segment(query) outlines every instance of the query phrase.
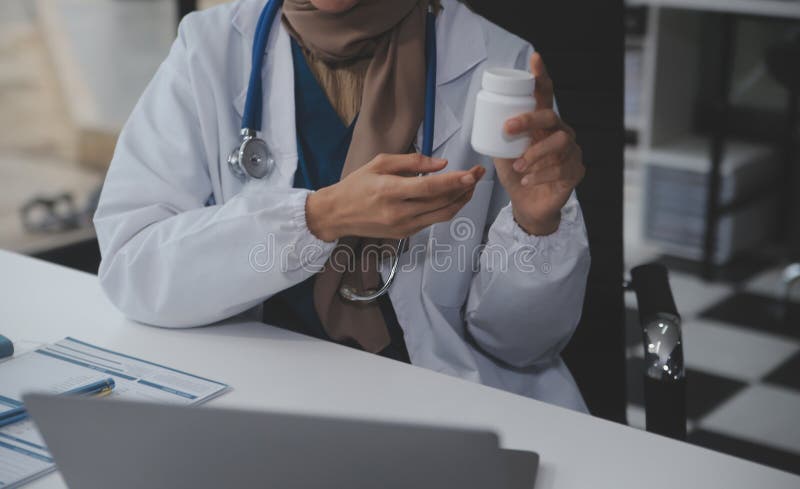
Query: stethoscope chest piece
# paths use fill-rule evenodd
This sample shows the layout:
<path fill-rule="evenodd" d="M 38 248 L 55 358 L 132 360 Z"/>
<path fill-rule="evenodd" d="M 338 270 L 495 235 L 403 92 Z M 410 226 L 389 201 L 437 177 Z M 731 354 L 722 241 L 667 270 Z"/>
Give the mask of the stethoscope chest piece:
<path fill-rule="evenodd" d="M 269 175 L 275 167 L 275 160 L 265 141 L 255 136 L 256 132 L 251 129 L 242 129 L 242 142 L 240 146 L 232 151 L 228 158 L 228 164 L 233 174 L 243 180 L 248 178 L 261 179 Z"/>

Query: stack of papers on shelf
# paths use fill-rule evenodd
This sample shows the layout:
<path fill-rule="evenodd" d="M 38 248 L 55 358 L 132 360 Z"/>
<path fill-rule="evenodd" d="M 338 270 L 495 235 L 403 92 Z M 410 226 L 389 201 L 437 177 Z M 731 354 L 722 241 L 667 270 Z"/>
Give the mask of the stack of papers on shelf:
<path fill-rule="evenodd" d="M 196 406 L 229 390 L 228 385 L 102 348 L 71 338 L 66 339 L 12 359 L 0 364 L 0 414 L 21 405 L 22 394 L 27 392 L 60 393 L 107 378 L 113 378 L 116 385 L 109 397 L 121 399 Z M 26 420 L 0 428 L 0 488 L 17 487 L 55 469 L 53 461 L 32 421 Z"/>
<path fill-rule="evenodd" d="M 686 136 L 655 147 L 648 152 L 646 160 L 644 203 L 645 207 L 643 227 L 646 239 L 660 246 L 666 253 L 694 260 L 702 259 L 706 219 L 706 204 L 710 183 L 710 140 L 697 136 Z M 758 246 L 774 232 L 778 221 L 776 193 L 770 190 L 778 176 L 780 169 L 775 150 L 768 145 L 731 140 L 725 143 L 723 160 L 720 168 L 719 205 L 723 206 L 745 201 L 744 205 L 719 216 L 713 263 L 720 264 L 727 262 L 738 252 Z"/>

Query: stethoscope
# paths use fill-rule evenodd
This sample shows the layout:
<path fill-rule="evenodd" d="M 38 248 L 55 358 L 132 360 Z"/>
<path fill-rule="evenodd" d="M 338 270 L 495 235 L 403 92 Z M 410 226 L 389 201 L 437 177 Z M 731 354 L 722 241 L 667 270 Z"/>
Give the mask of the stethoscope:
<path fill-rule="evenodd" d="M 242 140 L 240 145 L 232 151 L 227 161 L 231 172 L 242 181 L 249 178 L 261 179 L 267 176 L 274 170 L 276 163 L 272 153 L 264 140 L 258 137 L 257 133 L 261 130 L 263 98 L 261 75 L 265 50 L 272 24 L 284 0 L 269 0 L 260 14 L 254 38 L 251 69 L 247 94 L 243 113 L 241 133 Z M 426 19 L 426 38 L 425 47 L 426 69 L 422 154 L 428 157 L 432 155 L 435 103 L 436 61 L 435 14 L 429 3 Z M 347 300 L 355 302 L 371 302 L 387 293 L 397 274 L 401 252 L 405 249 L 408 238 L 403 238 L 397 243 L 393 260 L 387 279 L 379 289 L 358 293 L 353 287 L 342 285 L 339 290 L 340 296 Z"/>

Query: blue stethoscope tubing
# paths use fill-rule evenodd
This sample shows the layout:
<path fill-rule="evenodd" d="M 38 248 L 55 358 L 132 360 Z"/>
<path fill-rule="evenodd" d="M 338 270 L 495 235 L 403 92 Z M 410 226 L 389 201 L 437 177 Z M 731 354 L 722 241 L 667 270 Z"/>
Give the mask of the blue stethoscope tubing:
<path fill-rule="evenodd" d="M 262 178 L 271 171 L 274 162 L 264 141 L 257 137 L 257 132 L 261 130 L 263 102 L 262 71 L 266 48 L 271 29 L 278 12 L 283 4 L 283 0 L 269 0 L 259 16 L 253 44 L 252 61 L 247 94 L 242 118 L 241 133 L 243 139 L 241 145 L 235 149 L 228 161 L 232 171 L 237 176 L 243 178 Z M 425 32 L 425 62 L 426 68 L 422 154 L 428 157 L 432 156 L 435 115 L 436 95 L 436 45 L 435 13 L 430 3 L 427 8 Z M 360 293 L 348 286 L 342 286 L 339 291 L 344 299 L 355 302 L 371 302 L 387 293 L 397 274 L 401 252 L 405 247 L 408 238 L 402 238 L 397 244 L 391 268 L 384 284 L 377 290 Z M 255 168 L 261 167 L 263 171 L 253 175 L 243 160 L 247 157 L 256 162 Z M 248 146 L 254 149 L 250 152 Z"/>
<path fill-rule="evenodd" d="M 426 18 L 426 39 L 425 46 L 426 68 L 425 95 L 423 126 L 423 141 L 421 150 L 422 154 L 428 157 L 432 156 L 435 114 L 435 105 L 436 65 L 437 61 L 436 52 L 435 14 L 431 5 L 429 3 Z M 353 288 L 343 284 L 339 290 L 340 296 L 346 300 L 353 302 L 371 302 L 388 293 L 389 289 L 394 281 L 399 267 L 400 254 L 406 248 L 407 237 L 398 241 L 388 276 L 383 285 L 377 290 L 359 293 Z"/>
<path fill-rule="evenodd" d="M 274 20 L 284 0 L 269 0 L 261 13 L 258 21 L 253 44 L 252 61 L 247 94 L 242 119 L 242 129 L 252 129 L 256 131 L 261 131 L 263 103 L 262 72 L 265 50 Z"/>

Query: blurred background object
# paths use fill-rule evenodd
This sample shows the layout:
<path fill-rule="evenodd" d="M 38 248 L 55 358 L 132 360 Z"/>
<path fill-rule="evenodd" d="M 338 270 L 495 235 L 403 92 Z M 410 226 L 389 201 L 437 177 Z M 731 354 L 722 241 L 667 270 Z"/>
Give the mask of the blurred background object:
<path fill-rule="evenodd" d="M 54 193 L 73 192 L 82 199 L 100 184 L 102 174 L 82 168 L 74 157 L 76 139 L 49 51 L 32 10 L 32 3 L 24 0 L 4 0 L 0 5 L 0 111 L 0 179 L 3 183 L 0 195 L 0 247 L 30 253 L 35 253 L 92 238 L 92 229 L 71 227 L 58 233 L 36 233 L 26 229 L 20 215 L 21 207 L 32 198 Z"/>
<path fill-rule="evenodd" d="M 105 171 L 111 159 L 117 136 L 139 96 L 168 51 L 174 37 L 180 12 L 190 6 L 203 8 L 223 2 L 212 0 L 189 2 L 174 0 L 1 0 L 0 5 L 0 167 L 0 248 L 31 254 L 95 273 L 99 255 L 90 221 Z"/>
<path fill-rule="evenodd" d="M 594 290 L 607 290 L 588 299 L 583 315 L 606 313 L 603 320 L 587 316 L 571 348 L 604 335 L 627 360 L 627 402 L 620 402 L 621 415 L 600 414 L 644 429 L 645 389 L 641 374 L 645 369 L 645 349 L 633 294 L 625 295 L 626 322 L 615 320 L 622 312 L 622 270 L 653 261 L 666 265 L 682 323 L 688 441 L 800 474 L 800 286 L 792 287 L 800 276 L 800 222 L 798 123 L 800 0 L 625 0 L 625 38 L 590 38 L 597 33 L 619 31 L 617 25 L 605 30 L 593 25 L 603 8 L 616 9 L 617 2 L 602 0 L 563 0 L 530 7 L 530 0 L 474 1 L 469 3 L 515 32 L 533 30 L 529 37 L 542 52 L 554 79 L 562 113 L 578 132 L 590 172 L 579 191 L 592 243 Z M 224 2 L 216 0 L 0 0 L 0 246 L 96 274 L 99 255 L 90 218 L 119 130 L 174 40 L 177 22 L 185 13 Z M 624 172 L 619 150 L 622 107 L 615 102 L 621 66 L 594 63 L 616 49 L 624 50 Z M 514 16 L 522 9 L 536 8 L 536 19 Z M 618 182 L 624 178 L 624 212 Z"/>

